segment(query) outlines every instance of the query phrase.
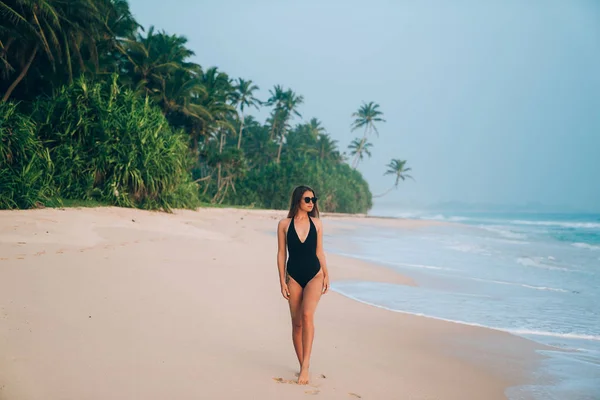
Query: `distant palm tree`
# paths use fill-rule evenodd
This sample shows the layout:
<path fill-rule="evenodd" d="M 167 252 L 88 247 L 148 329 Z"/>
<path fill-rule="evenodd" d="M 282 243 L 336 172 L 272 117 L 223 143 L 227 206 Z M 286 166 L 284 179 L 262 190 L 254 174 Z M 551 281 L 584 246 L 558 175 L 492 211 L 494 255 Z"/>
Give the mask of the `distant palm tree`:
<path fill-rule="evenodd" d="M 273 139 L 275 134 L 278 134 L 279 146 L 276 162 L 280 163 L 281 153 L 289 122 L 293 119 L 294 115 L 300 117 L 302 115 L 298 112 L 298 108 L 304 101 L 303 95 L 298 95 L 290 89 L 286 91 L 279 85 L 275 85 L 274 90 L 270 90 L 271 97 L 269 99 L 266 104 L 274 107 L 271 117 L 271 138 Z"/>
<path fill-rule="evenodd" d="M 378 135 L 378 130 L 374 123 L 380 122 L 384 122 L 386 121 L 382 118 L 383 114 L 379 109 L 379 105 L 373 102 L 369 102 L 362 105 L 357 112 L 353 113 L 352 116 L 356 118 L 352 124 L 352 131 L 359 129 L 364 128 L 364 132 L 363 137 L 359 144 L 355 153 L 355 158 L 353 162 L 353 168 L 357 167 L 360 160 L 362 160 L 362 148 L 366 143 L 368 136 L 374 132 Z"/>
<path fill-rule="evenodd" d="M 256 90 L 260 90 L 258 86 L 253 84 L 251 80 L 246 81 L 246 80 L 239 78 L 234 88 L 236 90 L 233 94 L 233 103 L 235 107 L 240 109 L 240 128 L 238 136 L 238 140 L 237 149 L 241 148 L 242 135 L 244 126 L 244 109 L 247 107 L 254 107 L 258 109 L 261 102 L 253 94 Z"/>
<path fill-rule="evenodd" d="M 213 119 L 203 124 L 203 134 L 207 142 L 211 139 L 218 140 L 218 153 L 222 155 L 226 139 L 227 132 L 235 132 L 235 129 L 230 122 L 236 113 L 234 106 L 231 105 L 231 99 L 233 98 L 235 90 L 229 77 L 226 73 L 220 71 L 215 67 L 211 67 L 202 75 L 201 80 L 206 91 L 207 95 L 197 100 L 199 104 L 208 110 Z M 219 161 L 217 169 L 217 187 L 221 188 L 222 165 Z"/>
<path fill-rule="evenodd" d="M 327 133 L 321 133 L 318 138 L 316 145 L 318 150 L 319 158 L 323 161 L 326 159 L 331 159 L 334 161 L 341 161 L 341 157 L 339 153 L 336 148 L 337 141 L 332 139 Z"/>
<path fill-rule="evenodd" d="M 316 139 L 321 135 L 325 133 L 325 129 L 322 125 L 321 121 L 320 120 L 316 118 L 312 118 L 307 125 L 310 135 L 315 139 Z"/>
<path fill-rule="evenodd" d="M 122 73 L 122 68 L 127 62 L 125 46 L 125 39 L 134 39 L 136 31 L 142 27 L 135 19 L 132 14 L 127 0 L 97 0 L 101 20 L 106 28 L 106 30 L 98 41 L 98 57 L 100 73 Z"/>
<path fill-rule="evenodd" d="M 367 142 L 365 138 L 355 138 L 348 147 L 350 151 L 351 156 L 354 156 L 356 160 L 362 161 L 365 153 L 369 157 L 371 157 L 370 149 L 373 145 L 371 143 Z"/>
<path fill-rule="evenodd" d="M 387 164 L 388 170 L 383 175 L 395 175 L 395 183 L 392 187 L 382 194 L 374 196 L 372 197 L 381 197 L 385 195 L 395 188 L 396 190 L 401 179 L 403 181 L 407 179 L 414 179 L 412 176 L 407 174 L 407 172 L 411 171 L 411 168 L 407 168 L 405 167 L 407 160 L 393 159 Z"/>
<path fill-rule="evenodd" d="M 277 159 L 277 163 L 281 162 L 280 161 L 283 144 L 289 123 L 295 115 L 301 118 L 301 114 L 299 113 L 297 109 L 304 101 L 303 95 L 296 95 L 296 93 L 290 89 L 287 90 L 284 103 L 284 122 L 283 122 Z"/>
<path fill-rule="evenodd" d="M 142 93 L 160 101 L 166 83 L 177 70 L 186 70 L 199 69 L 198 65 L 185 61 L 196 53 L 186 48 L 187 40 L 184 36 L 170 35 L 164 32 L 156 32 L 152 25 L 145 36 L 139 33 L 135 38 L 124 39 L 126 55 L 129 61 L 128 74 L 133 86 L 138 88 Z"/>
<path fill-rule="evenodd" d="M 235 91 L 227 74 L 218 70 L 216 67 L 211 67 L 203 73 L 200 79 L 204 87 L 206 94 L 197 98 L 194 102 L 203 106 L 212 115 L 212 120 L 205 121 L 202 133 L 207 140 L 220 134 L 221 138 L 221 151 L 224 144 L 224 139 L 223 134 L 227 131 L 235 132 L 235 129 L 229 121 L 235 113 L 235 108 L 230 103 Z"/>
<path fill-rule="evenodd" d="M 275 85 L 274 88 L 269 90 L 270 96 L 266 103 L 267 106 L 272 106 L 274 108 L 271 114 L 270 121 L 271 128 L 270 131 L 270 138 L 272 141 L 275 137 L 275 133 L 280 130 L 281 121 L 284 111 L 283 105 L 285 100 L 286 92 L 281 85 Z"/>
<path fill-rule="evenodd" d="M 182 69 L 178 69 L 168 79 L 164 81 L 164 87 L 160 93 L 162 98 L 158 102 L 167 118 L 172 125 L 184 127 L 189 134 L 191 140 L 193 152 L 197 150 L 198 139 L 201 131 L 200 127 L 208 121 L 213 121 L 213 117 L 210 110 L 206 109 L 203 105 L 198 103 L 197 99 L 207 95 L 206 90 L 199 76 L 202 72 L 194 72 Z"/>

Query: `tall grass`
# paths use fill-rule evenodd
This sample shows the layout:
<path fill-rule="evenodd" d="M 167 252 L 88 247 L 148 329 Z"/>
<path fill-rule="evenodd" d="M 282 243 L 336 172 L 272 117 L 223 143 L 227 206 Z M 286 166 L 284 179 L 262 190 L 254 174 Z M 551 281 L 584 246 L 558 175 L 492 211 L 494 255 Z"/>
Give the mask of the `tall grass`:
<path fill-rule="evenodd" d="M 36 135 L 36 126 L 30 117 L 19 112 L 15 103 L 0 103 L 0 209 L 30 208 L 37 207 L 51 203 L 54 193 L 51 176 L 52 170 L 52 164 L 49 153 L 41 144 Z"/>
<path fill-rule="evenodd" d="M 191 181 L 191 160 L 186 138 L 182 132 L 172 130 L 160 109 L 132 91 L 119 86 L 115 75 L 109 82 L 91 83 L 82 78 L 57 92 L 52 98 L 41 98 L 33 103 L 30 116 L 19 112 L 16 105 L 9 103 L 0 103 L 0 208 L 27 208 L 59 202 L 59 199 L 83 201 L 97 201 L 104 204 L 151 209 L 193 208 L 199 205 L 197 185 Z"/>
<path fill-rule="evenodd" d="M 181 132 L 174 132 L 159 109 L 129 89 L 124 89 L 118 85 L 116 75 L 109 82 L 91 83 L 81 78 L 69 86 L 61 89 L 53 98 L 38 100 L 33 107 L 33 116 L 38 122 L 38 135 L 49 151 L 54 167 L 54 183 L 60 196 L 66 199 L 97 200 L 120 206 L 170 210 L 175 207 L 195 207 L 198 203 L 197 186 L 191 182 L 189 152 L 186 139 Z"/>

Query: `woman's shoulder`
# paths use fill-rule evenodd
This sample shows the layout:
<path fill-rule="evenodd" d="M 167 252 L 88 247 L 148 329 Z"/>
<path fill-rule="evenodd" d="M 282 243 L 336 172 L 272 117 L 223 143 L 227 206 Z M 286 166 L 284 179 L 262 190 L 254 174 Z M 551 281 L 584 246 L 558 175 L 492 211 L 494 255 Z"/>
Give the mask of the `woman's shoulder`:
<path fill-rule="evenodd" d="M 280 220 L 279 220 L 278 224 L 278 228 L 283 228 L 285 229 L 290 224 L 291 220 L 291 218 L 287 218 L 287 217 Z"/>
<path fill-rule="evenodd" d="M 314 217 L 310 217 L 314 224 L 318 227 L 322 227 L 322 222 L 320 218 L 315 216 Z"/>

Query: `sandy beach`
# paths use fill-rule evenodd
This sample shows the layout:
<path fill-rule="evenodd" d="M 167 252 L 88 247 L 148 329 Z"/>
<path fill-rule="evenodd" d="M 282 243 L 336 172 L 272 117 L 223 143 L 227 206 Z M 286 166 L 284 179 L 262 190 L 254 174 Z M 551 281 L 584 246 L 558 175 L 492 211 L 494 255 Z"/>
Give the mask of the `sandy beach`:
<path fill-rule="evenodd" d="M 535 343 L 501 332 L 389 311 L 356 302 L 332 291 L 323 297 L 316 312 L 316 331 L 309 386 L 294 384 L 297 364 L 291 341 L 291 326 L 287 303 L 280 294 L 276 263 L 276 225 L 287 212 L 232 209 L 203 209 L 170 214 L 108 207 L 91 209 L 47 209 L 24 211 L 0 211 L 0 400 L 109 399 L 302 399 L 312 394 L 324 399 L 505 399 L 505 388 L 528 382 L 528 372 L 537 359 Z M 326 253 L 332 283 L 349 279 L 386 282 L 401 285 L 419 285 L 414 281 L 387 268 Z M 400 229 L 418 229 L 429 222 L 323 215 L 326 235 L 364 223 L 393 225 Z"/>

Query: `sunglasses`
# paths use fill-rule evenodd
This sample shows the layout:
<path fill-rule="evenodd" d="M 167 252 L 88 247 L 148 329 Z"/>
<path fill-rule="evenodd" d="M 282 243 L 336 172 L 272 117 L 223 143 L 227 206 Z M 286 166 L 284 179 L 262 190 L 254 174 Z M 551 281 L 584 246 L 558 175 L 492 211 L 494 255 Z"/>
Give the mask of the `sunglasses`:
<path fill-rule="evenodd" d="M 308 204 L 309 203 L 311 202 L 312 199 L 313 204 L 316 204 L 318 199 L 317 197 L 304 197 L 304 202 Z"/>

